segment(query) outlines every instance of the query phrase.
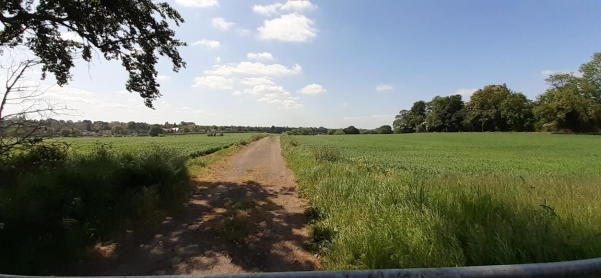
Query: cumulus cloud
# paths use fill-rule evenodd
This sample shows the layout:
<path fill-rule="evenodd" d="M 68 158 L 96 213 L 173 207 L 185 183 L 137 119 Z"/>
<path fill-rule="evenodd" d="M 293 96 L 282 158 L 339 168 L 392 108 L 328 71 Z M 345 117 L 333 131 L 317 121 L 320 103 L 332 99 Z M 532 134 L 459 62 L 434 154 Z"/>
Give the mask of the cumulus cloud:
<path fill-rule="evenodd" d="M 265 52 L 261 52 L 263 53 L 249 53 L 247 54 L 247 58 L 253 60 L 272 60 L 274 59 L 271 53 Z"/>
<path fill-rule="evenodd" d="M 465 89 L 460 89 L 455 92 L 456 96 L 457 94 L 462 96 L 462 99 L 469 99 L 473 94 L 473 93 L 477 91 L 477 89 L 469 89 L 463 88 Z"/>
<path fill-rule="evenodd" d="M 299 93 L 306 94 L 317 94 L 326 93 L 327 91 L 321 85 L 317 84 L 311 84 L 298 91 Z"/>
<path fill-rule="evenodd" d="M 193 45 L 200 45 L 204 46 L 208 49 L 215 49 L 219 48 L 221 42 L 213 40 L 209 40 L 203 39 L 204 40 L 200 40 L 193 43 Z"/>
<path fill-rule="evenodd" d="M 241 82 L 240 80 L 240 84 L 248 86 L 267 85 L 275 85 L 275 83 L 271 80 L 267 78 L 263 77 L 251 77 L 247 78 L 244 78 Z"/>
<path fill-rule="evenodd" d="M 224 18 L 220 17 L 217 17 L 212 19 L 212 25 L 219 30 L 223 31 L 227 31 L 235 25 L 233 22 L 227 22 Z"/>
<path fill-rule="evenodd" d="M 394 87 L 390 85 L 386 85 L 382 84 L 376 87 L 376 91 L 389 91 L 394 89 Z"/>
<path fill-rule="evenodd" d="M 293 14 L 284 15 L 270 20 L 264 20 L 263 25 L 257 29 L 258 32 L 257 37 L 262 40 L 277 40 L 285 42 L 308 42 L 317 37 L 317 29 L 314 28 L 314 21 L 301 14 Z"/>
<path fill-rule="evenodd" d="M 249 89 L 245 89 L 242 93 L 258 97 L 258 101 L 261 102 L 278 105 L 278 107 L 286 109 L 297 109 L 303 106 L 297 102 L 298 98 L 291 97 L 289 92 L 284 89 L 283 87 L 275 85 L 256 85 Z"/>
<path fill-rule="evenodd" d="M 175 0 L 176 3 L 185 7 L 202 8 L 214 7 L 219 6 L 219 4 L 217 0 Z"/>
<path fill-rule="evenodd" d="M 273 64 L 267 65 L 262 63 L 256 62 L 240 62 L 242 63 L 237 63 L 225 65 L 217 65 L 214 70 L 205 71 L 204 73 L 208 75 L 215 75 L 228 76 L 234 74 L 240 74 L 254 76 L 280 76 L 293 75 L 298 74 L 302 72 L 302 67 L 296 63 L 292 68 L 289 68 L 280 64 Z"/>
<path fill-rule="evenodd" d="M 235 91 L 235 92 L 231 94 L 234 96 L 238 96 L 242 95 L 242 92 L 240 91 Z"/>
<path fill-rule="evenodd" d="M 274 16 L 279 14 L 282 12 L 300 12 L 311 11 L 317 9 L 317 5 L 314 4 L 307 0 L 290 0 L 283 4 L 278 2 L 270 5 L 253 5 L 253 11 L 258 14 L 265 16 Z"/>
<path fill-rule="evenodd" d="M 215 60 L 216 63 L 220 63 L 221 61 L 221 57 L 216 57 Z"/>
<path fill-rule="evenodd" d="M 222 90 L 229 90 L 233 89 L 233 84 L 234 80 L 232 79 L 226 78 L 222 76 L 214 75 L 204 76 L 195 78 L 192 87 L 208 88 Z"/>
<path fill-rule="evenodd" d="M 168 80 L 172 78 L 169 76 L 162 75 L 158 75 L 157 78 L 157 80 Z"/>

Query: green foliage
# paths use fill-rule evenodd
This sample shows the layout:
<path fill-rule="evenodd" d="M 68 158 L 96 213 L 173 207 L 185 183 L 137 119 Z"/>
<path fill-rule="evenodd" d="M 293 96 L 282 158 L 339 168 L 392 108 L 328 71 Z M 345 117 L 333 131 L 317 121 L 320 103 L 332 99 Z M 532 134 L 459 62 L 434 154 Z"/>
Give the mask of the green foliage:
<path fill-rule="evenodd" d="M 335 135 L 345 135 L 346 133 L 341 129 L 337 130 L 332 134 Z"/>
<path fill-rule="evenodd" d="M 440 267 L 547 262 L 594 258 L 601 256 L 601 243 L 598 239 L 598 228 L 601 224 L 601 204 L 597 201 L 601 193 L 601 174 L 594 166 L 601 151 L 596 136 L 535 134 L 421 134 L 402 136 L 282 137 L 283 153 L 299 184 L 301 194 L 310 200 L 310 205 L 318 210 L 321 216 L 311 227 L 313 239 L 310 243 L 321 253 L 325 269 L 374 269 Z M 341 153 L 336 163 L 315 159 L 314 154 L 324 149 L 335 149 Z M 300 141 L 296 148 L 290 144 L 291 140 Z"/>
<path fill-rule="evenodd" d="M 590 62 L 583 64 L 580 68 L 581 78 L 572 73 L 553 74 L 546 80 L 550 87 L 547 91 L 538 97 L 536 102 L 529 100 L 524 94 L 512 91 L 505 85 L 489 85 L 476 91 L 465 105 L 459 95 L 444 97 L 437 96 L 427 103 L 423 101 L 415 102 L 411 110 L 401 110 L 393 122 L 394 133 L 409 133 L 427 131 L 435 132 L 476 131 L 512 131 L 519 132 L 526 131 L 577 132 L 584 133 L 599 132 L 601 128 L 601 53 L 595 53 Z"/>
<path fill-rule="evenodd" d="M 360 134 L 360 131 L 356 128 L 354 126 L 350 126 L 348 127 L 343 129 L 342 131 L 346 134 Z"/>
<path fill-rule="evenodd" d="M 71 135 L 71 131 L 69 130 L 62 130 L 60 134 L 61 134 L 61 136 L 65 137 L 69 137 Z"/>
<path fill-rule="evenodd" d="M 114 125 L 111 129 L 112 133 L 115 135 L 120 135 L 124 134 L 124 130 L 126 130 L 122 127 L 124 126 L 118 125 Z"/>
<path fill-rule="evenodd" d="M 392 127 L 389 125 L 383 125 L 377 129 L 377 133 L 380 134 L 392 134 L 393 132 Z"/>
<path fill-rule="evenodd" d="M 185 163 L 186 158 L 161 148 L 144 149 L 138 152 L 118 152 L 101 144 L 83 155 L 65 155 L 61 148 L 39 146 L 3 162 L 0 174 L 0 217 L 5 227 L 0 233 L 0 272 L 37 275 L 54 273 L 57 269 L 67 265 L 99 240 L 107 240 L 114 231 L 132 221 L 141 220 L 152 215 L 156 209 L 166 209 L 181 202 L 191 188 Z M 25 161 L 34 161 L 36 165 L 22 166 Z"/>
<path fill-rule="evenodd" d="M 159 97 L 159 85 L 156 80 L 157 72 L 155 68 L 158 61 L 157 55 L 166 56 L 171 60 L 175 72 L 185 66 L 177 48 L 186 44 L 175 38 L 175 32 L 169 28 L 169 20 L 177 25 L 184 21 L 180 14 L 166 3 L 147 0 L 113 1 L 87 1 L 75 2 L 68 0 L 43 0 L 35 1 L 7 0 L 0 5 L 2 16 L 0 20 L 4 26 L 0 34 L 0 46 L 19 47 L 23 45 L 42 61 L 42 77 L 45 77 L 47 72 L 54 74 L 59 85 L 66 85 L 71 78 L 70 70 L 74 67 L 74 60 L 79 55 L 87 62 L 92 61 L 92 50 L 98 50 L 106 60 L 119 59 L 129 74 L 126 89 L 140 94 L 148 107 L 152 107 L 152 101 Z M 73 32 L 83 38 L 75 39 L 62 38 L 61 33 L 65 30 Z"/>
<path fill-rule="evenodd" d="M 163 129 L 159 126 L 158 125 L 154 125 L 150 127 L 148 132 L 149 136 L 154 137 L 156 137 L 163 133 Z"/>
<path fill-rule="evenodd" d="M 149 149 L 158 146 L 167 146 L 180 155 L 187 157 L 193 157 L 208 154 L 220 149 L 237 143 L 242 140 L 254 138 L 255 134 L 241 133 L 226 133 L 223 137 L 215 138 L 211 138 L 201 135 L 174 136 L 160 137 L 150 137 L 146 134 L 138 135 L 135 137 L 123 137 L 93 138 L 87 137 L 72 139 L 61 139 L 45 140 L 48 142 L 65 142 L 71 144 L 73 152 L 82 153 L 86 153 L 92 151 L 97 143 L 108 144 L 117 151 L 140 150 Z"/>

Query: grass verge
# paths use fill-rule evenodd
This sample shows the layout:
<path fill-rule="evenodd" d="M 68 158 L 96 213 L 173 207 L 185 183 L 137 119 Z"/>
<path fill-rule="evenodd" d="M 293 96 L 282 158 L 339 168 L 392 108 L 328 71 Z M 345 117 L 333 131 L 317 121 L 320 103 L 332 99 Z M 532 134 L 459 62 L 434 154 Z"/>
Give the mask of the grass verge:
<path fill-rule="evenodd" d="M 289 166 L 295 173 L 302 194 L 308 198 L 319 214 L 311 229 L 313 237 L 311 245 L 321 252 L 325 269 L 369 269 L 462 266 L 549 262 L 601 257 L 601 203 L 597 201 L 601 193 L 601 178 L 594 176 L 554 176 L 498 174 L 492 175 L 436 174 L 382 168 L 360 159 L 352 160 L 339 159 L 337 152 L 303 146 L 289 136 L 282 136 L 283 153 Z"/>
<path fill-rule="evenodd" d="M 191 178 L 202 168 L 236 151 L 251 142 L 268 135 L 258 134 L 212 151 L 212 156 L 190 158 L 170 148 L 154 147 L 132 151 L 116 150 L 101 144 L 86 152 L 74 153 L 60 144 L 41 145 L 0 160 L 0 274 L 45 275 L 60 273 L 73 261 L 85 255 L 89 249 L 99 242 L 113 239 L 119 231 L 149 223 L 161 212 L 177 208 L 187 197 L 192 188 Z"/>

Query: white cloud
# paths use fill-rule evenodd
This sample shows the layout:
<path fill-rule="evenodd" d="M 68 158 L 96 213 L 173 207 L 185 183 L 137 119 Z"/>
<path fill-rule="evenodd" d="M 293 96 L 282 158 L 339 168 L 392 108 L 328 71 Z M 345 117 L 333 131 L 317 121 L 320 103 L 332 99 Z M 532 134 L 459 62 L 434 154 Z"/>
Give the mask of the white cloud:
<path fill-rule="evenodd" d="M 214 75 L 204 76 L 195 78 L 194 81 L 195 83 L 191 86 L 193 87 L 208 88 L 222 90 L 230 90 L 234 88 L 232 87 L 234 80 L 226 78 L 222 76 Z"/>
<path fill-rule="evenodd" d="M 582 73 L 578 71 L 563 70 L 557 71 L 559 70 L 545 70 L 541 72 L 541 74 L 542 76 L 547 77 L 554 74 L 562 74 L 571 73 L 573 76 L 578 77 L 582 77 Z"/>
<path fill-rule="evenodd" d="M 264 40 L 277 40 L 287 42 L 307 42 L 317 37 L 317 29 L 313 28 L 314 21 L 300 14 L 288 14 L 274 19 L 268 20 L 264 20 L 263 26 L 258 28 L 258 38 Z"/>
<path fill-rule="evenodd" d="M 207 49 L 214 49 L 219 48 L 221 42 L 213 40 L 209 40 L 203 39 L 204 40 L 200 40 L 193 43 L 193 45 L 201 45 L 207 47 Z"/>
<path fill-rule="evenodd" d="M 311 11 L 317 9 L 317 5 L 313 4 L 308 0 L 288 0 L 285 4 L 279 3 L 275 3 L 271 5 L 257 5 L 253 6 L 253 11 L 258 14 L 265 16 L 274 16 L 279 14 L 282 12 L 300 12 Z"/>
<path fill-rule="evenodd" d="M 266 16 L 272 16 L 278 14 L 283 4 L 279 3 L 276 3 L 272 5 L 254 5 L 253 7 L 253 11 L 258 14 Z"/>
<path fill-rule="evenodd" d="M 291 68 L 278 64 L 274 64 L 268 65 L 262 63 L 256 62 L 243 62 L 236 64 L 220 65 L 222 66 L 217 65 L 214 70 L 206 71 L 203 73 L 210 75 L 215 75 L 228 76 L 234 74 L 241 74 L 253 76 L 282 76 L 298 74 L 302 72 L 302 68 L 300 65 L 296 64 Z"/>
<path fill-rule="evenodd" d="M 394 87 L 390 85 L 386 85 L 382 84 L 376 87 L 376 91 L 389 91 L 394 89 Z"/>
<path fill-rule="evenodd" d="M 267 52 L 263 52 L 261 53 L 249 53 L 247 54 L 247 58 L 253 60 L 272 60 L 274 59 L 272 54 Z"/>
<path fill-rule="evenodd" d="M 282 6 L 281 5 L 281 10 L 286 11 L 298 11 L 296 12 L 312 11 L 317 9 L 317 5 L 314 4 L 307 0 L 289 0 L 287 3 Z"/>
<path fill-rule="evenodd" d="M 240 84 L 248 86 L 267 85 L 276 85 L 273 81 L 267 78 L 263 77 L 251 77 L 247 78 L 244 78 L 240 83 Z"/>
<path fill-rule="evenodd" d="M 162 75 L 158 75 L 157 78 L 159 80 L 168 80 L 172 78 L 169 76 Z"/>
<path fill-rule="evenodd" d="M 251 31 L 247 29 L 244 29 L 238 28 L 236 31 L 237 34 L 241 36 L 247 36 L 251 34 Z"/>
<path fill-rule="evenodd" d="M 212 19 L 212 25 L 219 30 L 223 31 L 227 31 L 235 25 L 233 22 L 227 22 L 224 18 L 220 17 L 218 17 Z"/>
<path fill-rule="evenodd" d="M 389 119 L 390 117 L 391 121 L 394 119 L 394 115 L 373 115 L 369 116 L 354 116 L 344 117 L 343 120 L 353 120 L 366 121 L 376 119 Z"/>
<path fill-rule="evenodd" d="M 308 85 L 299 91 L 297 92 L 304 94 L 317 94 L 326 93 L 327 91 L 321 85 L 317 84 L 312 84 Z"/>
<path fill-rule="evenodd" d="M 477 91 L 477 89 L 467 89 L 463 88 L 465 89 L 460 89 L 455 92 L 455 95 L 457 95 L 457 94 L 462 96 L 462 99 L 467 100 L 473 95 L 473 93 Z"/>
<path fill-rule="evenodd" d="M 346 107 L 348 104 L 346 103 L 342 103 L 342 106 Z"/>
<path fill-rule="evenodd" d="M 275 85 L 257 85 L 252 87 L 254 88 L 244 90 L 243 93 L 259 97 L 258 102 L 264 102 L 270 104 L 277 104 L 280 108 L 289 109 L 297 109 L 303 106 L 297 102 L 298 98 L 291 97 L 289 92 L 284 89 L 283 87 Z"/>
<path fill-rule="evenodd" d="M 216 63 L 220 63 L 221 61 L 221 57 L 216 57 L 215 60 Z"/>
<path fill-rule="evenodd" d="M 242 95 L 242 92 L 238 91 L 234 91 L 236 92 L 232 93 L 233 96 L 238 96 Z"/>
<path fill-rule="evenodd" d="M 175 0 L 176 3 L 183 6 L 188 7 L 203 8 L 220 6 L 217 0 Z"/>
<path fill-rule="evenodd" d="M 191 114 L 205 114 L 206 112 L 204 110 L 191 108 L 192 107 L 183 107 L 180 109 L 186 113 Z"/>

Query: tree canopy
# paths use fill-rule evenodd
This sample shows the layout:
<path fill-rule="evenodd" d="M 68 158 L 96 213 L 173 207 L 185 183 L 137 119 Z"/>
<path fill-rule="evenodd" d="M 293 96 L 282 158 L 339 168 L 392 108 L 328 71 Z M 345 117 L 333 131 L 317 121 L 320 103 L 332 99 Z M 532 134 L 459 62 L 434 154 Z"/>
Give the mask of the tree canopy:
<path fill-rule="evenodd" d="M 98 51 L 108 60 L 120 60 L 123 66 L 130 75 L 124 87 L 129 91 L 138 93 L 144 100 L 146 106 L 153 108 L 152 101 L 161 96 L 156 78 L 158 74 L 156 68 L 158 55 L 168 57 L 173 65 L 173 70 L 177 71 L 186 65 L 177 48 L 186 44 L 175 38 L 175 32 L 170 28 L 168 20 L 178 26 L 185 21 L 180 14 L 167 3 L 148 0 L 97 0 L 83 1 L 61 0 L 5 0 L 0 2 L 0 21 L 3 25 L 0 35 L 0 46 L 13 48 L 24 45 L 40 59 L 42 66 L 42 79 L 49 72 L 56 77 L 58 85 L 66 85 L 72 77 L 70 72 L 74 65 L 74 59 L 80 57 L 87 62 L 91 62 L 93 50 Z M 62 36 L 66 32 L 71 32 L 77 36 Z"/>

